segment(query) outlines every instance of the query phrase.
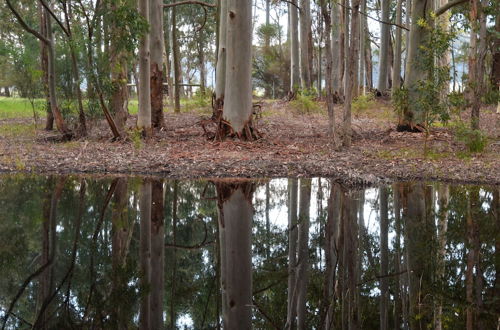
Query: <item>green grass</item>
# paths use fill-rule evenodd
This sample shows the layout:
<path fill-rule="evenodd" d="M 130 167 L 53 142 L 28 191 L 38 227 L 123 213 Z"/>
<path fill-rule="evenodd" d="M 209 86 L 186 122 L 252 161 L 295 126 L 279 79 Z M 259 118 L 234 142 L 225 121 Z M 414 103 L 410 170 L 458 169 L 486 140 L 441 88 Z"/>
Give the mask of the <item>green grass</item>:
<path fill-rule="evenodd" d="M 23 118 L 33 118 L 33 110 L 31 104 L 28 99 L 21 98 L 5 97 L 0 97 L 0 119 Z M 34 102 L 35 108 L 38 116 L 42 116 L 44 113 L 44 99 L 35 99 Z"/>
<path fill-rule="evenodd" d="M 34 136 L 35 134 L 35 125 L 33 124 L 19 124 L 15 123 L 17 124 L 0 125 L 0 136 L 16 137 L 20 137 L 24 136 L 25 137 Z"/>

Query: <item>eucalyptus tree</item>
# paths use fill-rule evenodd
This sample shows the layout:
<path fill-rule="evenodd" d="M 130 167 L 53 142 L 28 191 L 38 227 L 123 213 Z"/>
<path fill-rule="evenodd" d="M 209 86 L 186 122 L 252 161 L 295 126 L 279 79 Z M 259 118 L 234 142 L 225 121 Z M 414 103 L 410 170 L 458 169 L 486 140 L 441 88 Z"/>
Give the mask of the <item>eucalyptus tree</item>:
<path fill-rule="evenodd" d="M 146 32 L 140 37 L 139 54 L 139 107 L 137 125 L 138 129 L 140 130 L 144 137 L 148 137 L 152 136 L 151 115 L 151 101 L 150 78 L 150 35 Z M 148 22 L 150 13 L 149 8 L 149 0 L 140 0 L 138 4 L 139 6 L 139 13 L 147 23 Z"/>
<path fill-rule="evenodd" d="M 391 33 L 390 29 L 390 25 L 385 22 L 389 22 L 390 10 L 390 0 L 381 0 L 382 5 L 381 8 L 381 19 L 384 23 L 380 24 L 381 35 L 380 50 L 379 69 L 378 90 L 382 93 L 386 92 L 389 87 L 389 49 L 391 46 L 390 39 Z"/>
<path fill-rule="evenodd" d="M 150 12 L 149 16 L 150 20 L 150 82 L 151 94 L 151 116 L 152 126 L 156 128 L 164 127 L 163 100 L 163 61 L 164 43 L 163 20 L 163 0 L 151 0 L 149 8 Z"/>
<path fill-rule="evenodd" d="M 226 70 L 225 81 L 224 101 L 221 124 L 216 134 L 220 140 L 229 135 L 236 135 L 239 139 L 251 140 L 258 136 L 252 125 L 252 115 L 253 111 L 252 100 L 252 8 L 251 1 L 245 0 L 229 0 L 227 4 L 227 27 L 226 44 L 227 50 L 225 70 Z"/>
<path fill-rule="evenodd" d="M 215 109 L 222 109 L 224 102 L 226 82 L 226 72 L 227 50 L 227 1 L 222 0 L 224 1 L 220 1 L 219 12 L 219 20 L 218 43 L 218 51 L 217 58 L 216 75 L 215 98 Z"/>
<path fill-rule="evenodd" d="M 396 24 L 395 33 L 394 58 L 394 61 L 392 75 L 392 92 L 399 89 L 401 85 L 401 72 L 402 50 L 402 29 L 396 25 L 402 26 L 402 0 L 397 0 L 396 7 L 396 16 L 395 20 Z"/>
<path fill-rule="evenodd" d="M 290 78 L 290 91 L 291 93 L 289 98 L 293 98 L 294 94 L 296 93 L 300 86 L 300 63 L 299 46 L 300 48 L 299 39 L 299 31 L 298 16 L 297 0 L 292 0 L 288 5 L 290 28 L 290 54 L 291 62 L 290 69 L 291 67 Z"/>
<path fill-rule="evenodd" d="M 140 199 L 139 203 L 140 211 L 140 240 L 139 257 L 140 255 L 141 286 L 143 290 L 148 290 L 151 284 L 152 269 L 151 264 L 151 226 L 152 204 L 152 183 L 146 179 L 141 185 L 140 192 Z M 151 293 L 146 291 L 141 297 L 141 301 L 139 319 L 140 329 L 151 329 Z"/>
<path fill-rule="evenodd" d="M 70 139 L 73 137 L 73 133 L 69 130 L 58 105 L 56 91 L 55 55 L 54 37 L 53 36 L 51 19 L 50 14 L 46 8 L 45 22 L 46 30 L 46 35 L 42 35 L 39 31 L 29 26 L 20 14 L 18 10 L 12 5 L 11 0 L 6 0 L 6 4 L 24 30 L 37 38 L 47 46 L 48 56 L 48 90 L 51 110 L 58 130 L 65 139 Z"/>
<path fill-rule="evenodd" d="M 312 24 L 311 17 L 310 0 L 301 0 L 300 3 L 300 63 L 301 85 L 302 89 L 308 89 L 312 88 L 311 68 L 312 58 L 311 47 L 312 49 L 312 35 L 311 26 Z"/>

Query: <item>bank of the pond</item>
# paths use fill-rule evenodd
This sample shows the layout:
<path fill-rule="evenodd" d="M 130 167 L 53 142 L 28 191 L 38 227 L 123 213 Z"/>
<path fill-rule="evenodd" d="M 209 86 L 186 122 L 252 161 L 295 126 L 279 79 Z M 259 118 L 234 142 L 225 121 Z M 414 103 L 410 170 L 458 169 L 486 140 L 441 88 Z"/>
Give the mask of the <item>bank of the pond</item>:
<path fill-rule="evenodd" d="M 464 151 L 464 146 L 455 140 L 447 128 L 435 128 L 428 139 L 428 153 L 424 155 L 424 134 L 402 133 L 393 130 L 394 122 L 388 109 L 381 107 L 378 112 L 361 114 L 352 121 L 355 132 L 353 145 L 350 149 L 334 150 L 327 134 L 327 122 L 325 113 L 298 114 L 282 104 L 276 103 L 265 107 L 259 128 L 265 137 L 258 141 L 245 143 L 236 141 L 214 142 L 207 140 L 199 123 L 200 113 L 166 114 L 167 127 L 159 133 L 149 143 L 134 139 L 128 142 L 111 142 L 109 133 L 103 123 L 95 124 L 88 139 L 59 143 L 53 142 L 54 132 L 44 132 L 42 122 L 36 127 L 27 119 L 11 119 L 0 121 L 0 172 L 128 174 L 151 175 L 174 178 L 225 177 L 292 177 L 311 176 L 333 177 L 342 182 L 351 184 L 403 180 L 435 180 L 462 183 L 500 184 L 500 148 L 496 123 L 498 115 L 490 111 L 483 111 L 481 123 L 490 141 L 484 153 L 478 154 L 469 154 Z M 128 122 L 133 126 L 136 118 L 131 117 Z"/>

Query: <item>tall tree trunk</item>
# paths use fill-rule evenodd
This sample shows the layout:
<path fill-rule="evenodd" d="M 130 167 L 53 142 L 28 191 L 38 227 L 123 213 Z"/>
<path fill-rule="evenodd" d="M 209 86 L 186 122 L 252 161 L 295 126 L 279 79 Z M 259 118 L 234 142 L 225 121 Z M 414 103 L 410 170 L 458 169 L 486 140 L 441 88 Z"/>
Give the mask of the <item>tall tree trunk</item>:
<path fill-rule="evenodd" d="M 394 58 L 394 62 L 392 80 L 392 91 L 393 93 L 401 87 L 401 69 L 402 47 L 402 29 L 396 26 L 395 31 L 395 37 Z M 396 9 L 396 24 L 402 25 L 402 0 L 397 0 Z"/>
<path fill-rule="evenodd" d="M 128 115 L 128 103 L 127 74 L 127 60 L 128 54 L 122 49 L 124 45 L 120 45 L 118 37 L 121 30 L 123 22 L 116 21 L 115 19 L 110 19 L 110 27 L 111 35 L 116 37 L 111 37 L 109 46 L 110 50 L 111 66 L 111 81 L 113 88 L 110 105 L 111 111 L 114 115 L 115 123 L 120 135 L 125 135 L 125 127 Z M 118 5 L 124 5 L 122 4 L 112 3 L 111 6 L 111 10 L 116 10 Z"/>
<path fill-rule="evenodd" d="M 252 230 L 253 207 L 251 203 L 254 189 L 254 184 L 250 182 L 238 182 L 216 182 L 219 214 L 219 228 L 224 232 L 224 236 L 221 240 L 221 277 L 225 278 L 222 284 L 222 291 L 225 296 L 223 310 L 224 329 L 252 329 L 252 323 Z"/>
<path fill-rule="evenodd" d="M 227 50 L 227 26 L 228 10 L 227 6 L 228 2 L 225 0 L 221 0 L 219 10 L 219 21 L 218 44 L 218 50 L 216 72 L 215 100 L 215 108 L 218 110 L 222 109 L 224 104 L 226 81 Z"/>
<path fill-rule="evenodd" d="M 152 195 L 151 218 L 151 290 L 150 303 L 151 311 L 150 320 L 151 329 L 163 329 L 163 307 L 164 285 L 164 276 L 165 272 L 164 267 L 165 236 L 164 229 L 164 201 L 163 184 L 162 180 L 154 180 L 152 183 Z"/>
<path fill-rule="evenodd" d="M 288 5 L 290 16 L 290 23 L 291 27 L 290 31 L 291 41 L 290 45 L 291 53 L 291 73 L 290 92 L 292 92 L 291 97 L 295 94 L 300 87 L 301 84 L 300 79 L 300 63 L 299 46 L 300 48 L 299 39 L 299 28 L 298 17 L 297 0 L 290 0 L 293 2 Z"/>
<path fill-rule="evenodd" d="M 140 190 L 140 239 L 139 252 L 141 280 L 140 279 L 141 289 L 145 291 L 141 294 L 140 312 L 139 319 L 140 329 L 151 329 L 151 293 L 149 292 L 151 285 L 151 216 L 152 194 L 152 186 L 151 182 L 145 180 L 142 184 Z"/>
<path fill-rule="evenodd" d="M 166 10 L 164 14 L 164 30 L 167 32 L 164 35 L 165 41 L 164 39 L 165 55 L 164 59 L 166 74 L 166 79 L 168 86 L 168 94 L 169 104 L 173 109 L 174 105 L 174 83 L 172 77 L 172 73 L 171 56 L 172 52 L 171 43 L 171 33 L 172 29 L 170 26 L 170 11 Z"/>
<path fill-rule="evenodd" d="M 181 84 L 182 80 L 181 75 L 181 64 L 179 44 L 177 33 L 177 11 L 176 6 L 174 6 L 171 13 L 172 43 L 173 64 L 174 70 L 173 69 L 174 77 L 174 111 L 178 114 L 180 111 L 180 102 Z M 175 4 L 176 0 L 174 0 Z"/>
<path fill-rule="evenodd" d="M 366 49 L 365 51 L 367 40 L 366 36 L 365 31 L 367 27 L 364 15 L 360 20 L 360 48 L 359 55 L 360 53 L 359 70 L 359 85 L 362 95 L 366 95 L 366 82 L 365 84 L 366 76 L 366 66 L 365 55 Z M 366 0 L 361 0 L 361 12 L 366 13 Z"/>
<path fill-rule="evenodd" d="M 401 329 L 402 310 L 401 291 L 401 274 L 400 276 L 401 268 L 401 208 L 399 192 L 399 185 L 394 183 L 393 188 L 393 196 L 394 218 L 395 237 L 394 248 L 394 272 L 399 275 L 395 276 L 394 287 L 394 329 Z"/>
<path fill-rule="evenodd" d="M 343 145 L 350 148 L 351 142 L 351 105 L 353 98 L 353 91 L 355 87 L 356 77 L 358 70 L 358 60 L 357 60 L 359 52 L 359 12 L 360 0 L 352 0 L 352 15 L 350 24 L 351 28 L 350 38 L 351 40 L 349 49 L 348 72 L 348 76 L 346 80 L 346 89 L 345 93 L 346 97 L 344 106 Z"/>
<path fill-rule="evenodd" d="M 205 44 L 203 38 L 203 34 L 199 33 L 197 45 L 198 47 L 198 61 L 200 80 L 200 91 L 201 95 L 205 95 L 206 91 L 206 78 L 205 57 Z"/>
<path fill-rule="evenodd" d="M 333 91 L 336 103 L 340 101 L 343 96 L 343 92 L 342 77 L 344 69 L 344 65 L 343 34 L 342 22 L 341 9 L 340 4 L 336 3 L 332 3 L 331 9 L 332 35 L 332 61 L 335 65 L 331 68 L 333 69 L 332 75 L 333 73 L 332 82 L 334 91 Z"/>
<path fill-rule="evenodd" d="M 150 71 L 150 37 L 148 31 L 140 38 L 139 49 L 139 109 L 138 114 L 137 127 L 141 130 L 144 137 L 152 137 L 151 116 Z M 149 23 L 149 0 L 139 0 L 139 14 Z"/>
<path fill-rule="evenodd" d="M 369 33 L 369 28 L 367 22 L 367 17 L 363 15 L 362 19 L 363 19 L 365 27 L 364 36 L 366 38 L 365 53 L 363 54 L 366 65 L 365 64 L 366 70 L 365 68 L 366 74 L 366 84 L 369 90 L 373 89 L 373 68 L 372 55 L 370 38 Z"/>
<path fill-rule="evenodd" d="M 229 123 L 230 127 L 239 138 L 251 140 L 253 136 L 250 128 L 252 111 L 252 79 L 251 75 L 252 61 L 252 39 L 251 30 L 252 32 L 251 2 L 244 0 L 228 0 L 228 7 L 227 32 L 227 53 L 225 98 L 223 110 L 223 118 Z"/>
<path fill-rule="evenodd" d="M 329 135 L 332 139 L 335 146 L 338 144 L 336 135 L 335 124 L 335 115 L 334 104 L 335 100 L 334 91 L 333 80 L 334 76 L 333 69 L 334 65 L 332 52 L 331 35 L 331 20 L 330 11 L 328 8 L 326 0 L 322 0 L 320 4 L 326 31 L 325 35 L 326 67 L 326 100 L 327 104 L 329 121 L 328 132 Z"/>
<path fill-rule="evenodd" d="M 386 186 L 379 189 L 380 201 L 380 275 L 381 276 L 380 283 L 380 290 L 381 294 L 380 299 L 380 329 L 384 330 L 388 329 L 388 320 L 389 298 L 389 284 L 387 274 L 389 273 L 388 238 L 389 223 L 388 218 L 388 192 Z"/>
<path fill-rule="evenodd" d="M 312 88 L 311 71 L 310 64 L 312 61 L 312 53 L 310 52 L 310 48 L 311 24 L 310 0 L 300 0 L 300 9 L 301 7 L 300 16 L 300 63 L 301 85 L 302 89 L 308 89 Z"/>
<path fill-rule="evenodd" d="M 468 64 L 468 80 L 469 96 L 471 108 L 471 127 L 474 129 L 479 129 L 479 116 L 481 104 L 481 96 L 483 92 L 484 78 L 484 68 L 486 52 L 486 40 L 487 36 L 486 17 L 481 0 L 470 0 L 470 6 L 469 19 L 471 23 L 470 44 Z"/>
<path fill-rule="evenodd" d="M 50 103 L 52 114 L 54 118 L 58 131 L 62 134 L 65 139 L 70 139 L 72 135 L 71 131 L 67 127 L 57 103 L 56 86 L 55 59 L 55 50 L 53 33 L 50 14 L 45 9 L 45 18 L 47 37 L 49 44 L 47 44 L 48 58 L 48 86 Z"/>
<path fill-rule="evenodd" d="M 151 0 L 150 3 L 150 54 L 151 58 L 150 65 L 150 81 L 151 115 L 151 123 L 154 128 L 161 128 L 165 126 L 163 110 L 163 59 L 164 43 L 163 20 L 163 0 Z"/>
<path fill-rule="evenodd" d="M 46 123 L 45 130 L 53 130 L 54 119 L 51 108 L 50 101 L 50 97 L 48 83 L 48 78 L 49 74 L 48 67 L 48 51 L 47 46 L 44 41 L 40 41 L 40 57 L 42 76 L 42 80 L 44 88 L 46 99 Z M 40 34 L 46 38 L 47 38 L 47 32 L 46 17 L 45 19 L 46 12 L 43 7 L 44 6 L 39 2 L 38 9 L 39 7 L 40 29 Z M 5 89 L 8 91 L 8 88 Z"/>
<path fill-rule="evenodd" d="M 390 34 L 390 25 L 382 23 L 380 24 L 381 34 L 380 54 L 379 63 L 379 69 L 378 90 L 382 93 L 386 92 L 389 87 L 388 83 L 389 77 L 388 72 L 390 64 L 389 61 Z M 389 22 L 390 8 L 390 0 L 381 0 L 382 5 L 381 8 L 381 20 L 385 22 Z"/>
<path fill-rule="evenodd" d="M 288 184 L 289 195 L 288 206 L 288 283 L 287 306 L 287 320 L 285 329 L 294 329 L 296 322 L 296 287 L 295 287 L 297 271 L 297 246 L 298 230 L 297 226 L 298 184 L 298 179 L 289 179 Z"/>
<path fill-rule="evenodd" d="M 301 179 L 300 182 L 299 207 L 298 228 L 298 248 L 297 252 L 298 260 L 296 283 L 297 299 L 297 328 L 301 330 L 306 328 L 306 309 L 309 259 L 309 233 L 310 221 L 309 217 L 311 193 L 311 179 Z"/>

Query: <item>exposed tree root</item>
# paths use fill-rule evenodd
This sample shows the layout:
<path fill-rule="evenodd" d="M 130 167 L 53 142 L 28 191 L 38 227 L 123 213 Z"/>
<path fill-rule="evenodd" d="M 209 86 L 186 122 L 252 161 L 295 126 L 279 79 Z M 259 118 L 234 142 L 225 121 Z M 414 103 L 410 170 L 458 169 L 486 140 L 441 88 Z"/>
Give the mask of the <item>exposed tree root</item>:
<path fill-rule="evenodd" d="M 256 123 L 261 117 L 262 104 L 258 103 L 253 105 L 253 111 L 247 123 L 244 127 L 241 132 L 236 132 L 232 127 L 230 123 L 223 118 L 223 100 L 218 100 L 213 97 L 212 100 L 213 113 L 211 119 L 201 119 L 198 123 L 202 128 L 207 139 L 217 141 L 222 141 L 228 138 L 236 138 L 243 141 L 254 141 L 262 138 L 262 134 L 258 131 Z M 210 126 L 214 127 L 214 131 L 210 130 Z"/>
<path fill-rule="evenodd" d="M 396 129 L 399 132 L 405 132 L 420 133 L 425 132 L 425 128 L 424 126 L 420 124 L 406 123 L 399 123 Z"/>

